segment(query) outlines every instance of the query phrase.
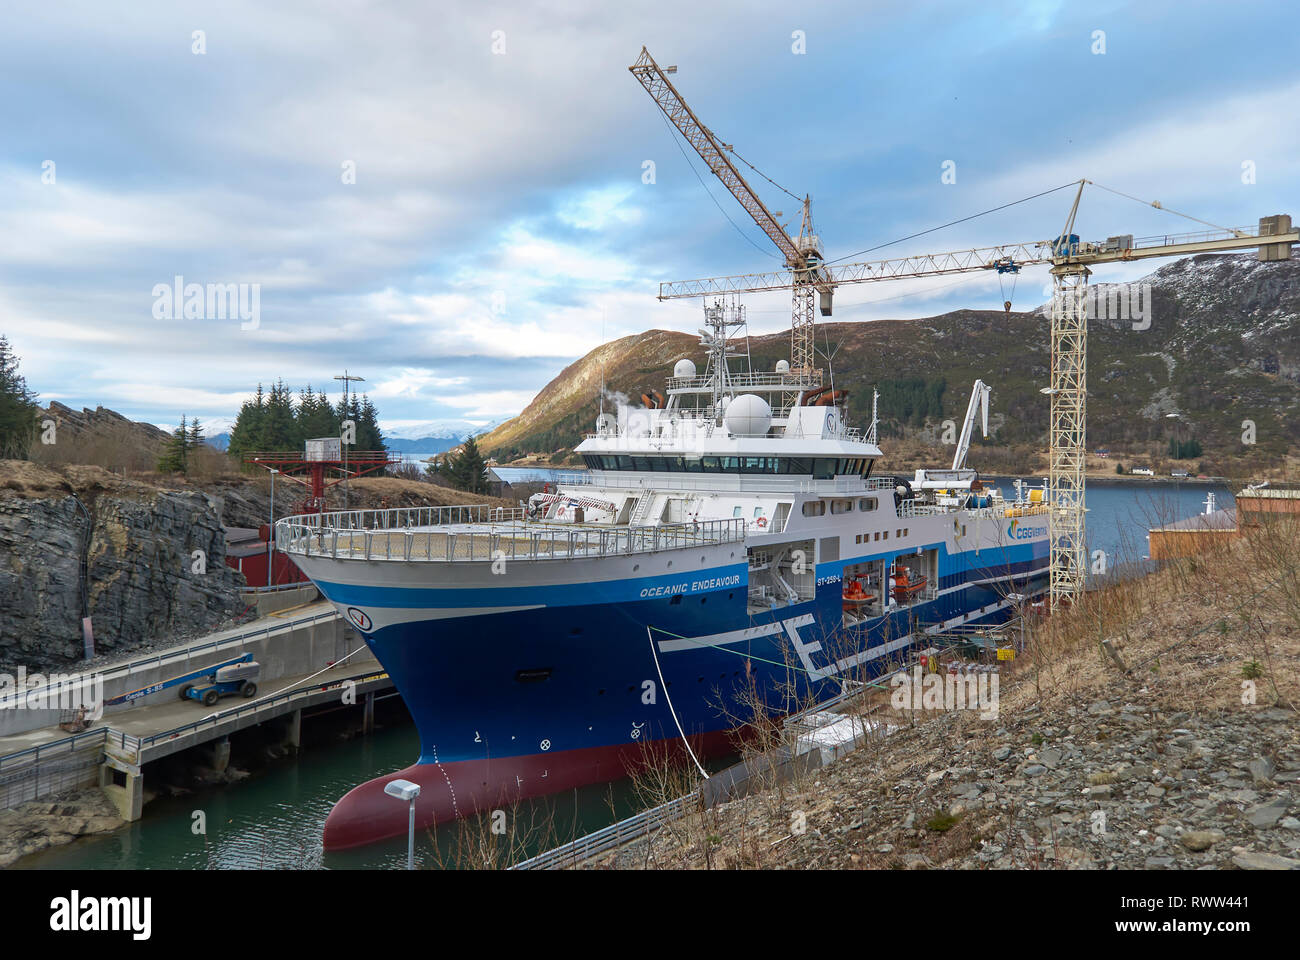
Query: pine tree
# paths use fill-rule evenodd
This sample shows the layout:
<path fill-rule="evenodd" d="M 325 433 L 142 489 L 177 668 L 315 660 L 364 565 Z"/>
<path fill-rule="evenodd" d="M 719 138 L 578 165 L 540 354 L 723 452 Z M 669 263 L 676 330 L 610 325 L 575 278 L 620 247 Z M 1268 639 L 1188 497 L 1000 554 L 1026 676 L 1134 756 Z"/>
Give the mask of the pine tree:
<path fill-rule="evenodd" d="M 169 473 L 184 472 L 187 468 L 188 463 L 189 433 L 186 417 L 182 416 L 181 425 L 172 432 L 172 436 L 158 462 L 157 468 L 160 473 Z"/>
<path fill-rule="evenodd" d="M 377 410 L 366 395 L 363 395 L 358 412 L 358 420 L 357 445 L 358 449 L 370 451 L 383 451 L 387 449 L 377 421 Z"/>
<path fill-rule="evenodd" d="M 239 459 L 253 451 L 303 451 L 306 439 L 341 436 L 343 420 L 352 420 L 355 426 L 355 441 L 349 446 L 354 450 L 386 450 L 378 420 L 378 411 L 368 398 L 352 394 L 332 405 L 324 391 L 317 392 L 309 385 L 300 391 L 296 401 L 289 386 L 278 378 L 267 393 L 259 383 L 256 395 L 243 403 L 230 435 L 228 454 Z"/>
<path fill-rule="evenodd" d="M 289 387 L 281 380 L 277 380 L 267 399 L 262 450 L 301 450 L 303 445 L 295 415 L 292 395 Z"/>
<path fill-rule="evenodd" d="M 487 491 L 486 465 L 477 445 L 475 438 L 471 436 L 464 443 L 459 454 L 449 459 L 445 472 L 453 486 L 471 493 L 483 493 Z"/>
<path fill-rule="evenodd" d="M 263 444 L 263 427 L 266 411 L 266 403 L 262 385 L 259 383 L 255 397 L 243 403 L 231 432 L 228 448 L 229 455 L 240 460 L 245 454 L 255 451 L 267 449 Z"/>
<path fill-rule="evenodd" d="M 25 380 L 18 372 L 18 360 L 5 337 L 0 336 L 0 458 L 26 459 L 35 436 L 39 407 L 36 401 L 36 395 L 29 390 Z"/>

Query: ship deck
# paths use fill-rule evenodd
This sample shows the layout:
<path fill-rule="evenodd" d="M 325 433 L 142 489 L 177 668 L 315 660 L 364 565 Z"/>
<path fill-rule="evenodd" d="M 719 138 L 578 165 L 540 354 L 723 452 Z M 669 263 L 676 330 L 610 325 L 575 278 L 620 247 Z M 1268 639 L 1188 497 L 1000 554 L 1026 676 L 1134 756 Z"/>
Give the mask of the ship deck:
<path fill-rule="evenodd" d="M 332 559 L 443 562 L 465 561 L 579 559 L 667 551 L 744 541 L 744 521 L 728 519 L 694 523 L 627 526 L 543 522 L 510 515 L 517 511 L 458 507 L 355 511 L 290 518 L 276 522 L 277 547 L 291 555 L 328 557 Z"/>

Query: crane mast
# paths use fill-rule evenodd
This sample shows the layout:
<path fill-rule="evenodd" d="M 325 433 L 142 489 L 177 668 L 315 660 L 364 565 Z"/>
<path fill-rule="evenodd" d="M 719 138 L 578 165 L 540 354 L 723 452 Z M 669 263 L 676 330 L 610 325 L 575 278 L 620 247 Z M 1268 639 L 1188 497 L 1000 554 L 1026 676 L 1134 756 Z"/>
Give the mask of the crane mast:
<path fill-rule="evenodd" d="M 819 238 L 811 231 L 810 198 L 806 195 L 802 203 L 801 229 L 798 238 L 791 238 L 777 218 L 760 199 L 727 155 L 727 149 L 697 117 L 667 77 L 676 67 L 660 68 L 643 45 L 640 55 L 629 70 L 645 89 L 670 121 L 783 255 L 790 280 L 786 285 L 792 290 L 791 372 L 808 377 L 816 372 L 813 330 L 818 295 L 822 316 L 830 316 L 832 307 L 833 284 L 825 267 Z"/>

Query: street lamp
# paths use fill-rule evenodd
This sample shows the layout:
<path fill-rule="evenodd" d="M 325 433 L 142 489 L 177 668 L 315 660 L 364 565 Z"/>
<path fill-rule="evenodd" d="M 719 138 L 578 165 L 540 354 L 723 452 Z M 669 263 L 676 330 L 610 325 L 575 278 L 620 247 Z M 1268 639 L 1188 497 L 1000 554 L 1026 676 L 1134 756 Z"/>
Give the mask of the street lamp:
<path fill-rule="evenodd" d="M 268 529 L 268 563 L 267 586 L 272 587 L 272 573 L 274 557 L 274 542 L 275 534 L 274 527 L 275 523 L 274 516 L 274 476 L 279 473 L 279 469 L 270 469 L 271 481 L 270 506 L 270 523 Z"/>
<path fill-rule="evenodd" d="M 420 785 L 404 779 L 396 779 L 387 783 L 384 788 L 385 794 L 409 802 L 408 861 L 408 870 L 414 870 L 415 799 L 420 795 Z"/>
<path fill-rule="evenodd" d="M 348 395 L 351 382 L 365 382 L 365 377 L 350 375 L 345 368 L 345 374 L 333 376 L 337 380 L 341 380 L 344 384 L 344 391 L 342 420 L 346 420 L 348 416 Z M 344 508 L 347 509 L 349 500 L 349 477 L 347 465 L 347 443 L 341 433 L 341 441 L 343 457 L 343 468 Z"/>

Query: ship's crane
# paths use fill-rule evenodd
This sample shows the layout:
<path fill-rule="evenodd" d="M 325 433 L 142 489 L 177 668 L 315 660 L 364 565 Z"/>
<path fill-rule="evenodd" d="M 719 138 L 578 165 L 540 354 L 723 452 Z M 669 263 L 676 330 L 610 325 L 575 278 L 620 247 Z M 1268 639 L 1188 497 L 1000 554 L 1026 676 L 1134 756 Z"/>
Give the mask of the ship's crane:
<path fill-rule="evenodd" d="M 1050 264 L 1054 284 L 1050 313 L 1051 365 L 1050 385 L 1041 391 L 1050 397 L 1049 476 L 1051 539 L 1050 592 L 1052 608 L 1082 592 L 1087 565 L 1084 532 L 1084 481 L 1086 442 L 1086 397 L 1087 281 L 1095 265 L 1144 259 L 1257 249 L 1261 262 L 1290 259 L 1292 246 L 1300 241 L 1289 214 L 1261 218 L 1256 229 L 1223 228 L 1191 234 L 1154 236 L 1135 240 L 1132 234 L 1109 237 L 1105 242 L 1084 242 L 1072 231 L 1086 179 L 1081 181 L 1063 231 L 1054 239 L 835 266 L 819 265 L 819 279 L 828 286 L 934 276 L 987 270 L 1000 272 L 1035 264 Z M 788 270 L 660 284 L 659 300 L 792 289 L 797 294 L 803 281 L 794 270 Z M 1149 205 L 1163 210 L 1157 201 Z"/>
<path fill-rule="evenodd" d="M 666 116 L 784 256 L 788 281 L 781 286 L 792 289 L 792 326 L 791 355 L 792 373 L 819 382 L 814 353 L 814 298 L 820 294 L 820 311 L 823 316 L 831 315 L 833 286 L 826 268 L 819 238 L 812 231 L 809 195 L 803 198 L 800 234 L 792 239 L 777 218 L 759 198 L 727 155 L 729 149 L 698 118 L 668 79 L 675 67 L 660 68 L 644 46 L 637 60 L 629 69 L 654 100 Z"/>
<path fill-rule="evenodd" d="M 976 416 L 982 411 L 982 434 L 986 439 L 988 435 L 988 422 L 990 387 L 978 378 L 974 384 L 962 430 L 953 459 L 952 471 L 957 471 L 964 468 Z"/>
<path fill-rule="evenodd" d="M 954 456 L 951 469 L 917 469 L 912 485 L 915 490 L 957 491 L 974 489 L 978 476 L 977 470 L 966 468 L 965 464 L 975 420 L 982 410 L 982 428 L 984 437 L 988 437 L 988 411 L 990 387 L 978 378 L 974 384 L 970 401 Z"/>

